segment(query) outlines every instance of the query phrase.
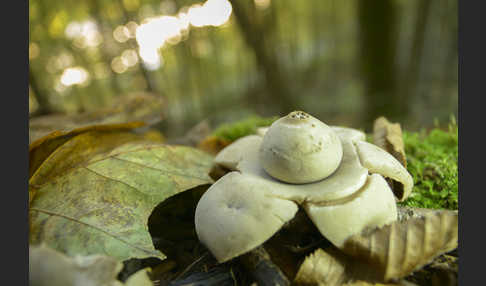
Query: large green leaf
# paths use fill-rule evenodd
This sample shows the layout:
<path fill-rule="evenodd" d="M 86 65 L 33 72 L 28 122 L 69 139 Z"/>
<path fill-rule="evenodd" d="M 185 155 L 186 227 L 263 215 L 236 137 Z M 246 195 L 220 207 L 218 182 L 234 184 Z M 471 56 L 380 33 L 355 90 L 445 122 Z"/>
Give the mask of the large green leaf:
<path fill-rule="evenodd" d="M 30 243 L 35 244 L 44 242 L 51 247 L 70 255 L 104 254 L 120 259 L 154 257 L 165 258 L 165 255 L 154 249 L 147 225 L 148 219 L 154 207 L 169 197 L 197 186 L 211 183 L 208 173 L 211 165 L 212 157 L 194 148 L 182 146 L 174 146 L 148 141 L 134 141 L 119 145 L 114 144 L 117 134 L 94 131 L 80 134 L 59 147 L 43 162 L 29 182 L 31 188 L 35 189 L 35 196 L 30 205 Z M 75 155 L 83 149 L 86 154 L 82 157 Z M 110 150 L 104 142 L 115 145 Z M 56 176 L 48 176 L 53 172 Z"/>

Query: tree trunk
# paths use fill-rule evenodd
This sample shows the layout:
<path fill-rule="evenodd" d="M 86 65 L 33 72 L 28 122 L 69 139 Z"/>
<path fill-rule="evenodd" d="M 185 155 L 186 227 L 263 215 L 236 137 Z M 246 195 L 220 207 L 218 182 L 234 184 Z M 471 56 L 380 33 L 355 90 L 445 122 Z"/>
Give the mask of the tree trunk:
<path fill-rule="evenodd" d="M 404 79 L 401 85 L 401 94 L 402 98 L 409 98 L 408 102 L 403 101 L 403 104 L 407 105 L 407 111 L 409 108 L 408 106 L 412 100 L 410 99 L 417 96 L 418 86 L 420 79 L 420 75 L 421 71 L 420 67 L 424 48 L 425 36 L 426 27 L 432 0 L 421 0 L 417 5 L 414 36 L 413 41 L 410 58 Z"/>
<path fill-rule="evenodd" d="M 266 88 L 269 96 L 263 99 L 256 99 L 257 103 L 261 104 L 268 108 L 270 104 L 277 107 L 275 111 L 284 114 L 291 111 L 294 107 L 294 103 L 288 82 L 285 74 L 274 55 L 266 50 L 265 29 L 256 23 L 255 13 L 257 13 L 255 8 L 252 14 L 247 11 L 244 6 L 245 1 L 237 0 L 230 0 L 233 8 L 233 14 L 243 36 L 248 46 L 254 51 L 257 63 L 265 77 L 266 83 Z M 254 5 L 253 1 L 248 2 Z M 251 14 L 253 17 L 249 18 Z"/>
<path fill-rule="evenodd" d="M 393 121 L 398 121 L 405 116 L 407 112 L 400 97 L 396 90 L 396 79 L 394 63 L 395 57 L 396 28 L 395 30 L 396 20 L 394 1 L 386 0 L 375 0 L 373 1 L 358 1 L 358 9 L 361 58 L 360 63 L 360 72 L 365 84 L 365 98 L 366 106 L 364 118 L 366 128 L 370 129 L 374 120 L 380 116 L 385 116 Z"/>

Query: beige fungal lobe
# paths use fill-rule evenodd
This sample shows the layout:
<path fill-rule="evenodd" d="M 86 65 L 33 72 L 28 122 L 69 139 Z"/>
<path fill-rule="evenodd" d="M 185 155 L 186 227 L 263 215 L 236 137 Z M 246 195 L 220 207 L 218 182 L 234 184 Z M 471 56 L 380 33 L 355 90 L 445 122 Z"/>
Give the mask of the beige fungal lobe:
<path fill-rule="evenodd" d="M 215 157 L 213 162 L 231 170 L 237 170 L 237 166 L 248 154 L 249 150 L 251 150 L 260 144 L 262 139 L 261 136 L 253 135 L 249 135 L 244 137 L 240 138 L 220 151 Z"/>
<path fill-rule="evenodd" d="M 315 203 L 308 203 L 304 204 L 304 209 L 322 234 L 337 247 L 342 247 L 346 239 L 353 234 L 357 234 L 367 227 L 379 227 L 397 220 L 397 210 L 394 196 L 384 178 L 377 174 L 370 175 L 365 185 L 356 193 L 355 197 L 345 203 L 332 205 Z"/>
<path fill-rule="evenodd" d="M 200 200 L 196 208 L 195 219 L 196 232 L 200 240 L 211 252 L 219 262 L 223 262 L 256 248 L 267 240 L 275 233 L 288 221 L 293 218 L 299 207 L 294 202 L 265 195 L 271 187 L 263 181 L 257 180 L 253 177 L 236 172 L 231 172 L 220 179 L 207 190 Z"/>
<path fill-rule="evenodd" d="M 273 177 L 282 181 L 296 184 L 309 183 L 321 180 L 332 174 L 338 167 L 341 161 L 343 153 L 341 142 L 335 132 L 328 126 L 319 120 L 304 112 L 300 111 L 295 111 L 275 121 L 264 134 L 262 143 L 260 147 L 260 162 L 267 173 Z"/>
<path fill-rule="evenodd" d="M 403 165 L 389 153 L 377 146 L 364 141 L 356 141 L 355 144 L 362 165 L 372 173 L 377 173 L 401 183 L 404 187 L 400 193 L 394 193 L 399 201 L 404 201 L 411 193 L 413 186 L 413 178 Z"/>

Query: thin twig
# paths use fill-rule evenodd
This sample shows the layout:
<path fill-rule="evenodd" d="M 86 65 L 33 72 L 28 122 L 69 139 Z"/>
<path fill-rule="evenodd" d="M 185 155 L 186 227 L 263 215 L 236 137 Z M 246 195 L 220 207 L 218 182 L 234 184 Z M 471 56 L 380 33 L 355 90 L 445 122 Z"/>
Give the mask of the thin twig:
<path fill-rule="evenodd" d="M 185 274 L 193 267 L 208 255 L 208 252 L 205 252 L 204 254 L 199 257 L 199 258 L 194 261 L 181 272 L 181 273 L 176 276 L 174 280 L 180 279 L 184 274 Z"/>

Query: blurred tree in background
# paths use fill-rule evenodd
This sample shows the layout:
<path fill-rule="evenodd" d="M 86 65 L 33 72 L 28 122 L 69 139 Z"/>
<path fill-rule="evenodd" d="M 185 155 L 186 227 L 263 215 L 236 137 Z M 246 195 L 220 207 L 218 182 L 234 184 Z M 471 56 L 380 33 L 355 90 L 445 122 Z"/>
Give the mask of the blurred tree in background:
<path fill-rule="evenodd" d="M 431 126 L 435 119 L 447 123 L 451 115 L 457 116 L 458 101 L 457 0 L 401 0 L 349 1 L 327 0 L 302 1 L 280 0 L 101 0 L 75 1 L 71 0 L 29 0 L 29 112 L 31 117 L 59 112 L 67 114 L 93 110 L 111 104 L 124 94 L 142 91 L 162 95 L 168 102 L 167 116 L 161 127 L 167 135 L 178 135 L 202 120 L 208 119 L 214 124 L 236 120 L 254 113 L 264 116 L 282 115 L 296 109 L 305 110 L 328 123 L 370 129 L 372 120 L 381 115 L 400 122 L 407 130 Z"/>

